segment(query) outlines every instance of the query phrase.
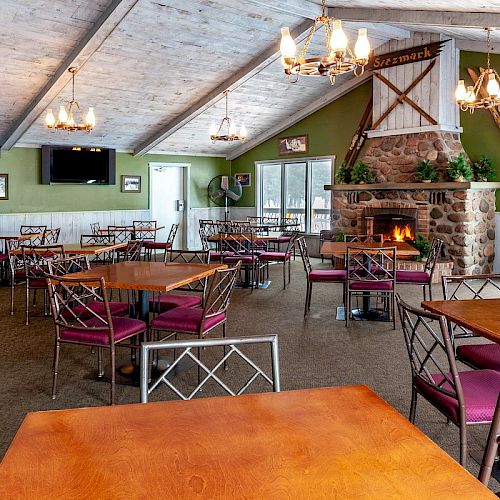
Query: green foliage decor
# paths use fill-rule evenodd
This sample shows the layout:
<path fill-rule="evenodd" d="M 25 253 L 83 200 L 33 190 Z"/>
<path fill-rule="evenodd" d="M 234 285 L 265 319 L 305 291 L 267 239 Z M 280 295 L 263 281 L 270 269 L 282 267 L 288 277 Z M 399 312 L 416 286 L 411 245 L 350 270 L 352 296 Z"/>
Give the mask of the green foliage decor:
<path fill-rule="evenodd" d="M 484 155 L 481 155 L 480 159 L 472 164 L 472 169 L 475 181 L 492 181 L 495 177 L 496 172 L 491 160 Z"/>
<path fill-rule="evenodd" d="M 464 182 L 465 181 L 471 181 L 473 178 L 473 171 L 471 165 L 465 157 L 463 153 L 460 153 L 458 157 L 454 160 L 449 161 L 447 171 L 449 177 L 453 180 Z"/>
<path fill-rule="evenodd" d="M 349 184 L 351 181 L 351 174 L 352 170 L 344 161 L 335 174 L 335 182 L 338 184 Z"/>
<path fill-rule="evenodd" d="M 416 239 L 412 244 L 420 253 L 420 257 L 419 257 L 415 260 L 426 260 L 429 255 L 431 247 L 431 241 L 419 234 Z"/>
<path fill-rule="evenodd" d="M 415 178 L 417 182 L 428 181 L 434 182 L 438 180 L 438 176 L 435 165 L 429 160 L 423 160 L 417 164 L 417 172 Z"/>
<path fill-rule="evenodd" d="M 368 184 L 375 183 L 376 178 L 374 174 L 368 167 L 364 162 L 360 161 L 352 168 L 351 179 L 354 184 Z"/>

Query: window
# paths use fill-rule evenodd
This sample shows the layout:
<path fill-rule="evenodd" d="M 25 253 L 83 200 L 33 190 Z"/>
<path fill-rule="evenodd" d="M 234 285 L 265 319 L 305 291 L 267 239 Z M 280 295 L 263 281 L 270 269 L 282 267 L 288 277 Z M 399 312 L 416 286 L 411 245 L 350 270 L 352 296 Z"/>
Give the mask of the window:
<path fill-rule="evenodd" d="M 300 160 L 277 162 L 265 162 L 257 164 L 258 186 L 258 212 L 260 216 L 281 218 L 288 217 L 295 217 L 299 219 L 301 232 L 318 233 L 323 229 L 330 229 L 331 193 L 324 190 L 324 184 L 331 184 L 333 162 L 331 158 L 322 159 Z"/>

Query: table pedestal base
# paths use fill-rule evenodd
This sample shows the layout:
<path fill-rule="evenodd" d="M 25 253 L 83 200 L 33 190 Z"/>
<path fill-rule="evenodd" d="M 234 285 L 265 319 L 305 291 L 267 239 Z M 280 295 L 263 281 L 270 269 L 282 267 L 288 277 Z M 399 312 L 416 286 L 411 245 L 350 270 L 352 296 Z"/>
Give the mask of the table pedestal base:
<path fill-rule="evenodd" d="M 381 309 L 370 309 L 366 311 L 360 308 L 356 308 L 351 310 L 352 318 L 355 321 L 388 321 L 389 317 L 388 312 Z M 337 307 L 336 320 L 341 321 L 345 321 L 345 307 L 340 306 Z"/>

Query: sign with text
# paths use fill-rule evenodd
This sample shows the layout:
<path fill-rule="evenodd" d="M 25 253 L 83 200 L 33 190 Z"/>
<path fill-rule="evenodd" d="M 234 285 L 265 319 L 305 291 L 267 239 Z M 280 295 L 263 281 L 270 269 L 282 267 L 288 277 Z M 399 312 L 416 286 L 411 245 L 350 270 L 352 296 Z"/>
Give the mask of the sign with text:
<path fill-rule="evenodd" d="M 428 60 L 436 58 L 440 53 L 444 45 L 448 40 L 435 42 L 407 49 L 404 49 L 390 53 L 372 56 L 369 61 L 365 69 L 376 70 Z"/>

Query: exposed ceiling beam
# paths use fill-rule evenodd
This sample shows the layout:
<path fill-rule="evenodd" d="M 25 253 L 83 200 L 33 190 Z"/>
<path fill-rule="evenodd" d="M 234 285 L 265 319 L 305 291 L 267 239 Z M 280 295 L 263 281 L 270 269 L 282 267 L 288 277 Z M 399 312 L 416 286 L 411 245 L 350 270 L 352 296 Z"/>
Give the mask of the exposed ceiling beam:
<path fill-rule="evenodd" d="M 443 26 L 469 28 L 500 27 L 500 13 L 482 12 L 460 12 L 444 11 L 389 9 L 355 8 L 334 7 L 329 9 L 330 15 L 346 21 L 364 21 L 378 23 L 412 25 Z"/>
<path fill-rule="evenodd" d="M 322 15 L 322 10 L 321 6 L 309 0 L 247 0 L 246 3 L 252 4 L 279 12 L 294 15 L 305 18 L 314 19 Z"/>
<path fill-rule="evenodd" d="M 114 0 L 84 37 L 64 60 L 47 83 L 25 108 L 4 137 L 0 141 L 0 150 L 10 150 L 50 103 L 64 88 L 71 79 L 71 74 L 67 71 L 69 67 L 74 66 L 81 68 L 109 36 L 139 0 Z"/>
<path fill-rule="evenodd" d="M 279 42 L 269 47 L 257 56 L 244 67 L 223 82 L 193 105 L 165 125 L 159 130 L 136 147 L 134 151 L 134 156 L 140 156 L 145 154 L 157 145 L 212 106 L 223 97 L 223 92 L 227 89 L 233 90 L 239 87 L 266 67 L 280 58 L 279 46 Z M 311 21 L 307 20 L 302 22 L 299 26 L 292 30 L 291 35 L 299 43 L 306 37 L 311 25 Z"/>
<path fill-rule="evenodd" d="M 475 41 L 463 39 L 456 39 L 456 48 L 465 51 L 481 52 L 486 53 L 487 51 L 486 42 L 482 41 Z M 491 53 L 500 54 L 500 42 L 492 42 L 491 47 Z"/>
<path fill-rule="evenodd" d="M 330 91 L 301 110 L 290 116 L 287 120 L 283 121 L 259 135 L 247 141 L 235 150 L 229 152 L 226 159 L 232 160 L 238 157 L 269 139 L 280 133 L 296 123 L 302 120 L 330 103 L 343 96 L 364 83 L 372 77 L 372 73 L 369 70 L 360 77 L 353 77 L 347 81 L 337 86 L 332 87 Z"/>

